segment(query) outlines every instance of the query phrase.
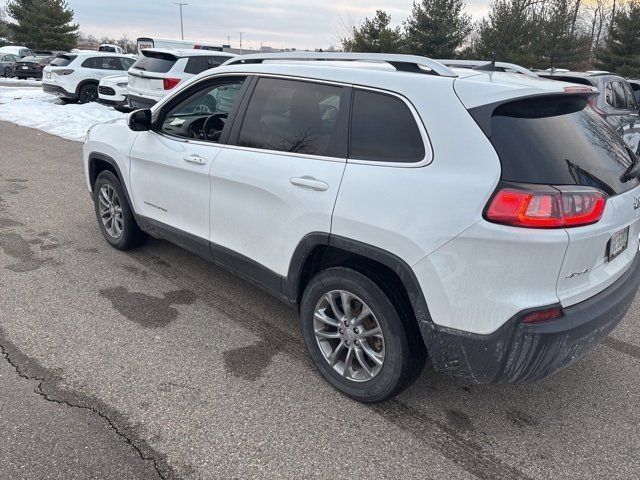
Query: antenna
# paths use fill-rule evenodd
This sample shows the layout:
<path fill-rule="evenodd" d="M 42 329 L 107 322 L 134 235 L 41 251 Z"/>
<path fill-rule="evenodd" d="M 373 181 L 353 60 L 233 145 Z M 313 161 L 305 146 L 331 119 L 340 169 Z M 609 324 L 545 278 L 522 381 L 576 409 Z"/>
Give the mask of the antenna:
<path fill-rule="evenodd" d="M 476 70 L 489 71 L 496 71 L 496 61 L 499 54 L 503 48 L 506 41 L 513 22 L 524 10 L 528 5 L 526 0 L 523 3 L 522 8 L 519 9 L 513 17 L 511 17 L 502 35 L 494 53 L 491 62 L 488 64 L 473 68 Z"/>

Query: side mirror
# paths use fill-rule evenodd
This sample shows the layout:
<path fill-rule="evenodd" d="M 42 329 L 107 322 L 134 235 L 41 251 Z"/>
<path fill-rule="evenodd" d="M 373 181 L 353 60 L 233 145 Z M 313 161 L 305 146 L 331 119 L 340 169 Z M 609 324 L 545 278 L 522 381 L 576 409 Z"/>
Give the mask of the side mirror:
<path fill-rule="evenodd" d="M 128 120 L 128 124 L 129 128 L 133 131 L 147 131 L 151 130 L 152 124 L 152 117 L 150 109 L 140 109 L 132 112 L 129 116 Z"/>

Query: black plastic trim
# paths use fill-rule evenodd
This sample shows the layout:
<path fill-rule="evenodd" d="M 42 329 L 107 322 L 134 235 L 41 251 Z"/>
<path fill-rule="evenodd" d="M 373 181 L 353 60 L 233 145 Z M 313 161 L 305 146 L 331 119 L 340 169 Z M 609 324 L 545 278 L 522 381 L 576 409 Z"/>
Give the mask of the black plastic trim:
<path fill-rule="evenodd" d="M 138 215 L 137 217 L 140 228 L 149 234 L 156 238 L 167 240 L 191 252 L 208 260 L 213 260 L 209 246 L 209 241 L 183 231 L 148 217 Z"/>
<path fill-rule="evenodd" d="M 52 85 L 43 83 L 43 92 L 46 93 L 58 95 L 59 97 L 71 99 L 77 99 L 77 95 L 73 93 L 66 91 L 63 87 L 56 85 Z"/>
<path fill-rule="evenodd" d="M 478 383 L 527 383 L 539 380 L 570 364 L 597 345 L 618 325 L 629 309 L 640 285 L 640 253 L 625 273 L 607 289 L 582 302 L 563 309 L 563 317 L 545 322 L 525 325 L 522 320 L 527 314 L 539 308 L 522 311 L 509 320 L 499 330 L 487 335 L 473 334 L 436 325 L 432 322 L 421 322 L 420 328 L 434 367 L 440 372 Z"/>

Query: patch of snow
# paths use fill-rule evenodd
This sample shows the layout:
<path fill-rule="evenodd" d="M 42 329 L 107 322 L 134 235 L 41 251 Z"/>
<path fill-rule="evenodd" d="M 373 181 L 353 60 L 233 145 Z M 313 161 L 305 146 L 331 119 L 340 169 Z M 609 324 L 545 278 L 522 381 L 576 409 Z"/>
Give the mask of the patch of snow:
<path fill-rule="evenodd" d="M 38 89 L 28 88 L 23 89 L 0 86 L 0 120 L 8 121 L 18 125 L 38 129 L 69 140 L 78 141 L 84 141 L 87 130 L 94 124 L 126 117 L 126 115 L 111 108 L 97 103 L 79 104 L 64 104 L 55 96 L 47 94 Z"/>
<path fill-rule="evenodd" d="M 3 84 L 12 86 L 14 85 L 19 86 L 23 86 L 42 87 L 42 81 L 33 79 L 21 80 L 17 78 L 12 78 L 0 77 L 0 84 Z"/>

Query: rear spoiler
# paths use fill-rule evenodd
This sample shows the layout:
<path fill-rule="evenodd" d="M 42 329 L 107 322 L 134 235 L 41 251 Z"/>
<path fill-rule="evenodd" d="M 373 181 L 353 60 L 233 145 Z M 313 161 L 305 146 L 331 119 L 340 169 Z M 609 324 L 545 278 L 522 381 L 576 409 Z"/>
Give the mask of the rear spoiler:
<path fill-rule="evenodd" d="M 498 107 L 516 102 L 546 98 L 550 99 L 555 98 L 559 101 L 565 98 L 583 98 L 588 101 L 589 98 L 599 94 L 598 90 L 590 87 L 571 86 L 565 88 L 565 93 L 559 92 L 550 92 L 511 98 L 496 102 L 468 109 L 469 113 L 489 139 L 491 136 L 491 130 L 493 113 Z"/>

